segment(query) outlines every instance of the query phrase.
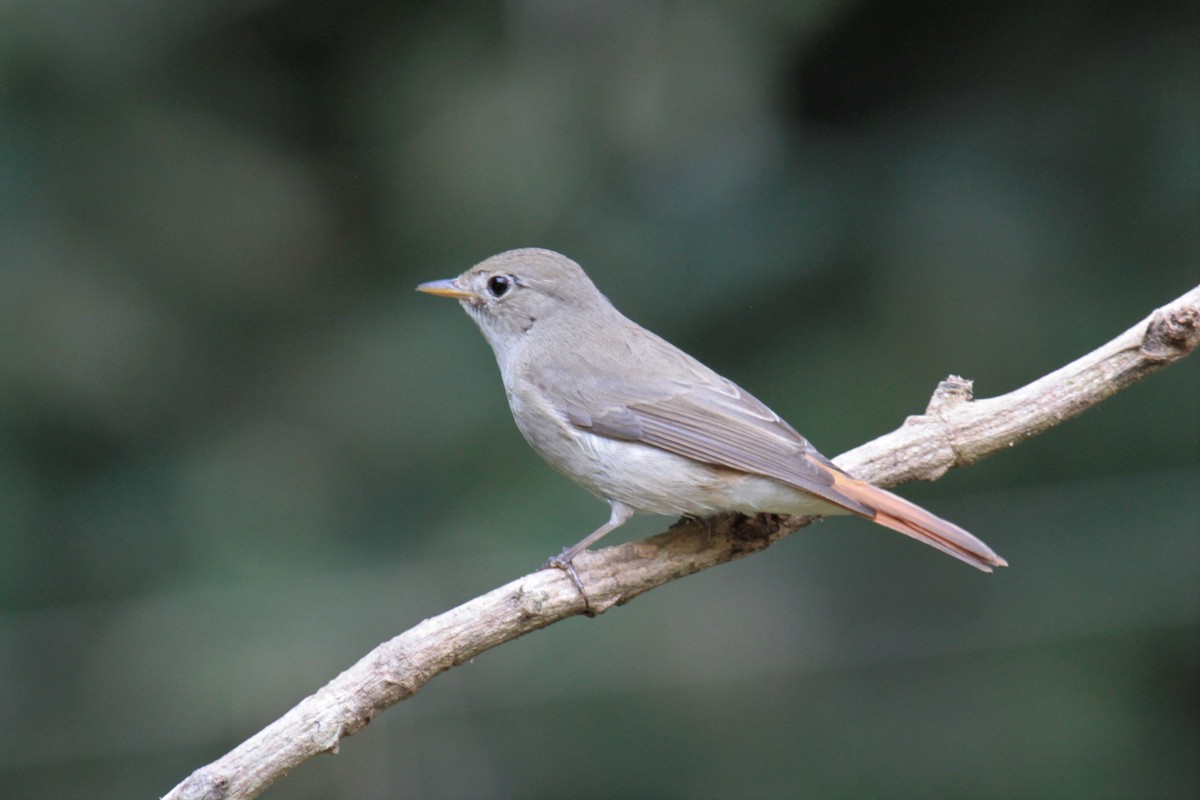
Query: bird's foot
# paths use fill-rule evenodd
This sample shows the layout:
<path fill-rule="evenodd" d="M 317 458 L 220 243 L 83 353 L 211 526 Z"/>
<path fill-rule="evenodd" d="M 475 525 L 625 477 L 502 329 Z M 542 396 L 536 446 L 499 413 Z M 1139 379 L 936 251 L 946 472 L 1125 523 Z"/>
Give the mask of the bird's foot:
<path fill-rule="evenodd" d="M 584 601 L 585 607 L 584 613 L 590 617 L 594 617 L 595 613 L 591 608 L 590 602 L 584 586 L 573 563 L 573 557 L 567 558 L 570 548 L 566 548 L 560 555 L 551 557 L 542 565 L 541 569 L 555 568 L 564 571 L 578 590 Z"/>
<path fill-rule="evenodd" d="M 683 515 L 674 523 L 669 528 L 674 528 L 694 525 L 700 528 L 704 533 L 706 537 L 711 537 L 716 531 L 718 522 L 723 518 L 723 514 L 719 513 L 711 516 L 701 516 Z"/>

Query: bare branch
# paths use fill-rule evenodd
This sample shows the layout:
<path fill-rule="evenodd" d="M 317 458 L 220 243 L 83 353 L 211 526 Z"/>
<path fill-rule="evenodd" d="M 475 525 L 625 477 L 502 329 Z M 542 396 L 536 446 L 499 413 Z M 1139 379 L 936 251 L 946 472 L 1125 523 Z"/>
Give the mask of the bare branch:
<path fill-rule="evenodd" d="M 913 480 L 935 480 L 953 467 L 969 465 L 997 451 L 1012 446 L 1085 411 L 1120 390 L 1190 353 L 1200 337 L 1200 287 L 1196 287 L 1152 314 L 1100 348 L 1035 381 L 999 397 L 972 401 L 971 382 L 953 375 L 939 385 L 924 415 L 908 418 L 900 429 L 853 449 L 834 460 L 857 477 L 887 487 Z"/>
<path fill-rule="evenodd" d="M 416 693 L 430 678 L 499 644 L 580 613 L 602 613 L 662 584 L 765 548 L 814 519 L 761 515 L 755 518 L 722 518 L 708 525 L 689 523 L 640 541 L 580 554 L 574 562 L 589 592 L 589 609 L 565 574 L 554 569 L 532 573 L 422 623 L 381 645 L 266 728 L 218 760 L 195 772 L 166 795 L 167 800 L 243 800 L 257 796 L 276 779 L 320 752 L 337 752 L 341 739 L 362 729 L 378 712 Z M 1200 290 L 1198 286 L 1098 349 L 1040 379 L 1000 397 L 972 401 L 970 381 L 951 376 L 938 387 L 924 415 L 910 417 L 901 428 L 834 459 L 855 476 L 886 486 L 916 479 L 934 480 L 953 467 L 966 465 L 1037 434 L 1093 406 L 1124 387 L 1190 353 L 1200 341 Z"/>

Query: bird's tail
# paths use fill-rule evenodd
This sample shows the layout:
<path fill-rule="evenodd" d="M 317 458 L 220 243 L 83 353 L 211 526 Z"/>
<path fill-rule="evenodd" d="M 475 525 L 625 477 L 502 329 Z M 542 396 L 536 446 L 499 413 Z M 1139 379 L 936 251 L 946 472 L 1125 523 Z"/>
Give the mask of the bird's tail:
<path fill-rule="evenodd" d="M 938 549 L 985 572 L 992 572 L 995 566 L 1007 566 L 1007 562 L 982 541 L 965 530 L 888 491 L 851 477 L 839 471 L 834 471 L 835 490 L 872 511 L 874 516 L 864 515 L 878 523 Z"/>

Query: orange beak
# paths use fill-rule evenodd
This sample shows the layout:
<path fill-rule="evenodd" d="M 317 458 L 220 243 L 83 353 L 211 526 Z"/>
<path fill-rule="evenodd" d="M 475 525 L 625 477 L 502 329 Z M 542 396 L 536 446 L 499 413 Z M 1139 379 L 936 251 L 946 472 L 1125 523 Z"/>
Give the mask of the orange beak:
<path fill-rule="evenodd" d="M 477 299 L 474 292 L 460 288 L 454 279 L 447 279 L 428 282 L 420 284 L 416 289 L 420 292 L 462 300 Z"/>

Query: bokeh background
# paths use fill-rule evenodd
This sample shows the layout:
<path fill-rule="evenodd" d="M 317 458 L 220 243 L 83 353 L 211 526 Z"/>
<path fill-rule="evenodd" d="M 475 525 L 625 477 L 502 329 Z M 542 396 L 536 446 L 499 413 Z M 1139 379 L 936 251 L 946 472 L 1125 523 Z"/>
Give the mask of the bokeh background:
<path fill-rule="evenodd" d="M 38 0 L 0 6 L 0 797 L 11 798 L 153 798 L 268 723 L 383 639 L 528 571 L 605 519 L 607 508 L 542 465 L 512 426 L 490 350 L 455 304 L 412 293 L 417 281 L 452 276 L 498 250 L 538 244 L 573 255 L 622 310 L 745 385 L 833 455 L 898 426 L 949 372 L 971 376 L 983 397 L 1013 389 L 1106 341 L 1200 280 L 1200 6 L 1194 2 L 483 2 Z M 1192 358 L 1115 397 L 1083 417 L 969 469 L 903 492 L 980 534 L 1014 565 L 991 577 L 858 520 L 837 520 L 812 528 L 753 558 L 676 583 L 596 620 L 573 619 L 464 664 L 268 791 L 267 798 L 1195 797 L 1200 790 L 1200 362 Z M 646 518 L 619 536 L 647 535 L 669 521 Z"/>

